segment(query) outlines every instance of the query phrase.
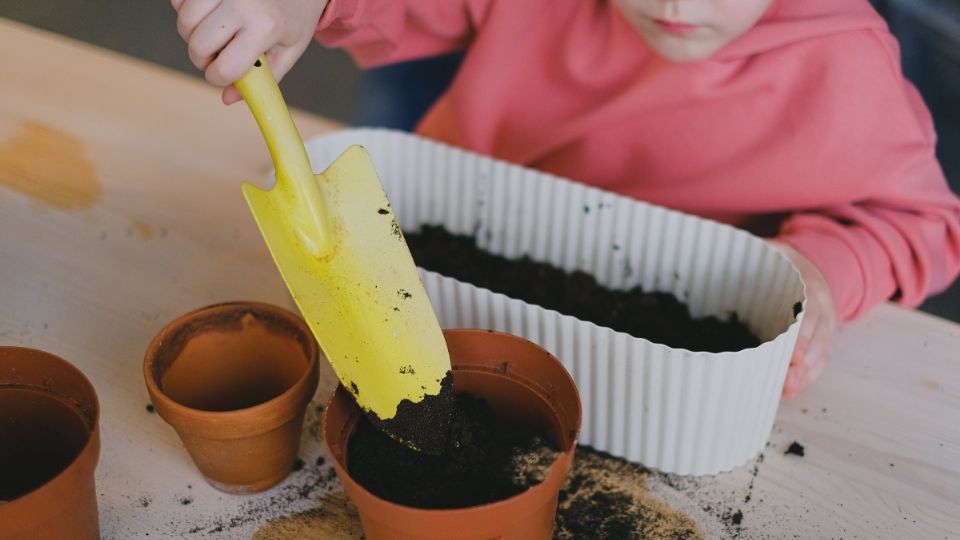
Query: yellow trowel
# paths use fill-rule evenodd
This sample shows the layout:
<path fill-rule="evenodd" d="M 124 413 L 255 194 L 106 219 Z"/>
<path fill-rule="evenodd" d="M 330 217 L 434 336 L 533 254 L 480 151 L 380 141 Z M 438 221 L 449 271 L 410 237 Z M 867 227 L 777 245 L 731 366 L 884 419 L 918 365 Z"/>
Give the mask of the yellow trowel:
<path fill-rule="evenodd" d="M 277 266 L 296 303 L 338 377 L 373 422 L 392 437 L 424 452 L 439 453 L 447 435 L 453 394 L 450 361 L 443 335 L 410 253 L 366 149 L 352 145 L 323 172 L 315 176 L 300 137 L 265 58 L 261 58 L 236 84 L 262 131 L 276 169 L 276 185 L 267 191 L 246 182 L 241 188 Z"/>

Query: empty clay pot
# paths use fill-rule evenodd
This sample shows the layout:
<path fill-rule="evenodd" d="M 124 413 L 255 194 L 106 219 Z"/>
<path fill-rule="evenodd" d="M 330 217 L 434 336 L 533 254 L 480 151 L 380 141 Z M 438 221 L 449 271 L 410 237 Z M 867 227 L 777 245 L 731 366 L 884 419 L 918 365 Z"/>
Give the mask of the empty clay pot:
<path fill-rule="evenodd" d="M 176 430 L 192 459 L 210 484 L 223 491 L 234 493 L 250 493 L 264 490 L 278 483 L 288 475 L 296 459 L 305 410 L 318 385 L 318 345 L 303 320 L 286 310 L 264 303 L 246 302 L 214 305 L 185 314 L 168 325 L 150 343 L 144 359 L 144 375 L 148 391 L 158 414 Z"/>
<path fill-rule="evenodd" d="M 466 508 L 446 510 L 426 510 L 395 504 L 375 496 L 354 481 L 347 472 L 348 442 L 362 413 L 346 390 L 339 386 L 329 401 L 323 423 L 324 442 L 346 493 L 357 506 L 367 540 L 485 540 L 489 539 L 514 540 L 550 539 L 552 535 L 559 491 L 570 469 L 581 419 L 580 400 L 573 380 L 557 359 L 536 344 L 512 335 L 481 330 L 445 330 L 445 334 L 454 371 L 454 387 L 457 392 L 469 393 L 484 399 L 495 413 L 523 425 L 530 425 L 552 439 L 564 451 L 550 468 L 544 481 L 522 493 L 498 502 Z"/>
<path fill-rule="evenodd" d="M 99 405 L 93 386 L 77 368 L 59 357 L 39 350 L 0 346 L 0 540 L 55 540 L 64 539 L 93 540 L 99 538 L 99 528 L 94 474 L 99 455 Z"/>

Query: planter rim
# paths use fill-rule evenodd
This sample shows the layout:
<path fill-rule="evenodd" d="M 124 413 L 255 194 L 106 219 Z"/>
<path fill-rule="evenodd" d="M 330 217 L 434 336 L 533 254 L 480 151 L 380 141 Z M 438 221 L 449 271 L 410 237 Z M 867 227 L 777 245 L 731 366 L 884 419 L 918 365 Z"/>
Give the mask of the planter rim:
<path fill-rule="evenodd" d="M 0 346 L 0 356 L 5 357 L 23 358 L 33 356 L 55 365 L 68 372 L 88 394 L 89 404 L 79 403 L 75 397 L 53 390 L 44 384 L 30 383 L 16 383 L 0 381 L 0 388 L 20 388 L 33 390 L 68 400 L 77 406 L 89 430 L 87 440 L 72 461 L 52 478 L 34 489 L 0 506 L 0 515 L 18 513 L 20 508 L 38 499 L 53 499 L 66 490 L 66 486 L 85 476 L 92 474 L 98 463 L 100 451 L 100 436 L 99 429 L 100 409 L 99 400 L 92 382 L 79 368 L 59 356 L 42 350 L 19 346 Z"/>
<path fill-rule="evenodd" d="M 290 311 L 268 303 L 253 301 L 234 301 L 215 304 L 195 309 L 176 318 L 159 331 L 148 346 L 143 364 L 144 377 L 148 391 L 158 414 L 171 424 L 171 419 L 205 423 L 209 426 L 198 431 L 179 424 L 176 428 L 192 435 L 199 435 L 205 438 L 241 438 L 269 431 L 281 425 L 302 412 L 299 406 L 291 408 L 288 415 L 282 412 L 290 401 L 310 402 L 317 385 L 319 346 L 309 328 L 301 318 Z M 280 317 L 307 337 L 307 364 L 302 374 L 295 383 L 274 398 L 252 406 L 228 411 L 211 411 L 193 408 L 180 403 L 165 393 L 155 379 L 152 368 L 158 352 L 168 337 L 188 322 L 214 312 L 246 310 L 254 314 L 266 312 Z M 250 416 L 266 415 L 272 421 L 259 423 L 261 428 L 232 436 L 218 437 L 211 433 L 211 425 L 227 430 L 237 426 L 247 426 Z"/>
<path fill-rule="evenodd" d="M 573 379 L 569 373 L 555 357 L 539 345 L 525 338 L 508 333 L 482 329 L 469 328 L 443 329 L 444 334 L 494 334 L 498 337 L 528 344 L 552 358 L 562 370 L 566 380 L 575 391 L 576 399 L 576 424 L 567 449 L 562 450 L 552 464 L 544 480 L 522 492 L 501 500 L 467 507 L 447 509 L 425 509 L 391 502 L 372 493 L 352 478 L 344 465 L 332 453 L 326 436 L 323 441 L 333 465 L 343 477 L 349 478 L 352 484 L 351 489 L 366 499 L 366 503 L 385 511 L 406 513 L 411 516 L 434 517 L 442 516 L 449 517 L 466 512 L 499 512 L 504 509 L 512 507 L 522 500 L 539 498 L 541 492 L 549 489 L 550 480 L 555 480 L 560 468 L 569 468 L 576 449 L 582 418 L 582 404 Z M 457 363 L 453 361 L 452 368 L 454 372 L 461 371 L 487 373 L 501 373 L 487 366 L 468 363 Z M 540 385 L 512 372 L 511 377 L 527 387 L 531 387 L 543 397 L 547 398 L 547 390 Z M 329 410 L 334 401 L 343 395 L 352 400 L 343 385 L 339 383 L 325 405 L 325 412 Z M 361 412 L 355 404 L 343 429 L 348 431 L 353 428 Z M 326 435 L 328 429 L 328 418 L 325 413 L 320 431 Z M 566 473 L 558 481 L 565 481 Z"/>

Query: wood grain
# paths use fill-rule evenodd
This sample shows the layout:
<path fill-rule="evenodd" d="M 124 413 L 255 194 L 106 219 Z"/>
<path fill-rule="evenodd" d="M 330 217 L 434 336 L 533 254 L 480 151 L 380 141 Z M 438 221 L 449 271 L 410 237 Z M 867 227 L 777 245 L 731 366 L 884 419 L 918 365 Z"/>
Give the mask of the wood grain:
<path fill-rule="evenodd" d="M 0 343 L 37 347 L 62 356 L 80 367 L 92 380 L 101 399 L 103 448 L 97 475 L 102 532 L 105 539 L 249 538 L 268 522 L 290 525 L 294 515 L 324 508 L 355 525 L 355 517 L 326 505 L 338 487 L 320 447 L 318 410 L 334 381 L 328 368 L 306 423 L 300 455 L 306 465 L 278 487 L 258 496 L 234 497 L 219 493 L 201 479 L 172 429 L 148 410 L 141 365 L 146 344 L 167 321 L 192 308 L 227 300 L 258 300 L 289 306 L 287 294 L 241 196 L 240 181 L 262 179 L 269 168 L 267 151 L 245 106 L 222 107 L 217 91 L 192 78 L 0 19 L 0 50 L 19 52 L 7 55 L 0 87 Z M 708 538 L 958 538 L 960 529 L 960 326 L 896 306 L 884 306 L 862 321 L 845 327 L 836 338 L 835 358 L 823 378 L 799 398 L 781 405 L 772 439 L 762 458 L 733 472 L 712 478 L 688 479 L 657 475 L 647 479 L 651 490 L 670 505 L 694 518 Z M 298 112 L 295 120 L 307 137 L 335 128 L 333 123 Z M 805 445 L 805 457 L 782 455 L 793 440 Z"/>

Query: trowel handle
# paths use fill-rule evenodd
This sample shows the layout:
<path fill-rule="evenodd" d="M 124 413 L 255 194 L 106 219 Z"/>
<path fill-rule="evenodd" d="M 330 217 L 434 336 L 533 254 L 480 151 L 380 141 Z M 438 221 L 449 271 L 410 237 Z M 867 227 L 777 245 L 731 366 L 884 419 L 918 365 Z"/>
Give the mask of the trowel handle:
<path fill-rule="evenodd" d="M 324 197 L 314 178 L 312 167 L 300 136 L 265 57 L 261 56 L 250 70 L 235 83 L 253 115 L 264 137 L 272 158 L 276 172 L 277 188 L 288 198 L 287 205 L 293 215 L 289 216 L 300 236 L 311 252 L 318 256 L 325 254 L 330 247 L 330 225 Z"/>

